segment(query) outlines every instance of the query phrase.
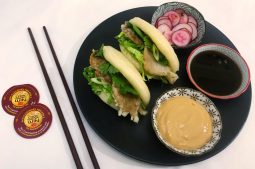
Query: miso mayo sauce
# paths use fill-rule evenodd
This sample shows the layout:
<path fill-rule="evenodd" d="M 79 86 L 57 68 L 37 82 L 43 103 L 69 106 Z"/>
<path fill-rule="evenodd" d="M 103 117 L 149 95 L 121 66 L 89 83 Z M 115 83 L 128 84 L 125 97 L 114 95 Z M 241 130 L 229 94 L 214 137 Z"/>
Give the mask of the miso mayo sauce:
<path fill-rule="evenodd" d="M 195 101 L 187 97 L 174 97 L 163 102 L 160 106 L 158 110 L 156 118 L 157 122 L 157 126 L 159 130 L 160 134 L 163 138 L 166 141 L 172 145 L 176 148 L 184 150 L 194 150 L 200 148 L 204 145 L 211 139 L 212 135 L 212 121 L 210 116 L 206 109 L 201 105 Z"/>

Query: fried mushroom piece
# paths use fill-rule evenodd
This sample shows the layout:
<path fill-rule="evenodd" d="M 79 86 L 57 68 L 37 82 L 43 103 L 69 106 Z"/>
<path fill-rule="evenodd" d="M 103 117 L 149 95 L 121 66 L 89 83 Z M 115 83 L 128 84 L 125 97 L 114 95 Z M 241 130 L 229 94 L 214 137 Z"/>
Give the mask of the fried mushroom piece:
<path fill-rule="evenodd" d="M 99 69 L 100 65 L 104 63 L 105 61 L 105 59 L 98 57 L 94 55 L 94 52 L 92 52 L 92 54 L 90 56 L 89 62 L 91 67 L 96 70 L 95 71 L 96 76 L 100 78 L 106 82 L 111 83 L 111 77 L 108 75 L 102 74 Z"/>
<path fill-rule="evenodd" d="M 129 94 L 122 95 L 119 90 L 118 88 L 113 85 L 112 87 L 113 91 L 113 93 L 115 100 L 116 103 L 119 108 L 119 116 L 121 115 L 125 116 L 129 113 L 131 116 L 131 120 L 137 123 L 138 123 L 139 120 L 138 113 L 141 103 L 141 99 L 139 97 Z"/>
<path fill-rule="evenodd" d="M 93 51 L 90 56 L 89 62 L 91 67 L 96 70 L 99 70 L 99 66 L 105 62 L 105 59 L 104 59 L 100 57 L 95 56 L 95 55 L 94 51 Z"/>
<path fill-rule="evenodd" d="M 133 30 L 128 27 L 128 22 L 125 22 L 125 23 L 121 25 L 121 29 L 125 36 L 129 38 L 131 40 L 136 44 L 138 45 L 142 45 L 142 43 L 143 43 L 140 39 L 135 33 Z"/>

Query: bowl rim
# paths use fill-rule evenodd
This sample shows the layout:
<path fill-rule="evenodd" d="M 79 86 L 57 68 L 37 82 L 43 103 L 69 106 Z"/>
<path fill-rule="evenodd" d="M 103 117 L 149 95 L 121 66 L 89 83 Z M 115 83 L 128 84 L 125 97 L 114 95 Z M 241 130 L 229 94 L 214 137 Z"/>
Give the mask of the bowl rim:
<path fill-rule="evenodd" d="M 186 70 L 189 78 L 193 85 L 199 90 L 205 94 L 213 98 L 224 99 L 230 99 L 235 98 L 239 96 L 245 92 L 248 88 L 250 84 L 250 70 L 248 65 L 244 58 L 241 55 L 238 51 L 228 46 L 222 44 L 214 43 L 208 43 L 199 46 L 192 50 L 192 51 L 189 55 L 186 64 Z M 247 83 L 246 83 L 244 88 L 239 92 L 233 93 L 234 94 L 224 95 L 217 95 L 209 92 L 201 88 L 195 81 L 192 76 L 190 71 L 190 67 L 188 66 L 191 62 L 196 56 L 191 59 L 192 55 L 199 49 L 207 46 L 220 46 L 226 48 L 227 50 L 231 50 L 233 52 L 237 54 L 244 63 L 244 64 L 248 71 L 248 78 Z"/>
<path fill-rule="evenodd" d="M 221 139 L 222 135 L 223 126 L 223 122 L 221 116 L 221 114 L 217 107 L 211 99 L 206 95 L 200 91 L 197 90 L 189 87 L 174 87 L 162 93 L 161 94 L 156 100 L 152 109 L 151 118 L 152 126 L 155 133 L 160 142 L 167 148 L 172 151 L 180 155 L 188 157 L 199 156 L 200 156 L 213 150 L 214 148 Z M 172 144 L 168 143 L 161 138 L 160 134 L 157 130 L 156 121 L 154 118 L 154 116 L 158 113 L 155 111 L 156 107 L 160 108 L 159 107 L 160 105 L 157 106 L 157 102 L 167 93 L 168 93 L 174 90 L 178 90 L 179 89 L 183 89 L 192 90 L 200 94 L 204 97 L 210 101 L 210 103 L 215 109 L 218 112 L 219 116 L 218 116 L 220 121 L 221 127 L 218 134 L 219 134 L 219 139 L 214 143 L 212 147 L 203 152 L 202 152 L 199 154 L 190 154 L 178 151 L 182 149 L 175 148 L 173 145 L 173 149 L 171 146 L 168 146 Z M 185 96 L 173 96 L 176 97 L 187 97 Z M 209 140 L 206 144 L 210 142 Z M 192 151 L 188 150 L 186 150 L 190 152 Z M 160 104 L 162 103 L 161 101 Z M 173 98 L 172 96 L 171 98 Z"/>
<path fill-rule="evenodd" d="M 201 37 L 196 43 L 192 42 L 194 40 L 191 40 L 189 44 L 185 46 L 181 47 L 180 46 L 172 45 L 171 46 L 176 49 L 184 49 L 193 47 L 201 43 L 206 33 L 206 21 L 204 17 L 200 11 L 196 8 L 193 6 L 183 2 L 175 1 L 171 1 L 173 2 L 167 2 L 162 4 L 158 6 L 156 10 L 154 12 L 151 18 L 151 23 L 153 26 L 154 24 L 152 24 L 153 22 L 154 15 L 156 11 L 158 11 L 159 8 L 163 6 L 170 5 L 172 5 L 176 3 L 182 4 L 190 8 L 198 13 L 202 19 L 201 20 L 203 23 L 204 28 L 202 32 L 201 33 Z M 157 22 L 157 20 L 160 16 L 155 19 L 155 23 Z"/>

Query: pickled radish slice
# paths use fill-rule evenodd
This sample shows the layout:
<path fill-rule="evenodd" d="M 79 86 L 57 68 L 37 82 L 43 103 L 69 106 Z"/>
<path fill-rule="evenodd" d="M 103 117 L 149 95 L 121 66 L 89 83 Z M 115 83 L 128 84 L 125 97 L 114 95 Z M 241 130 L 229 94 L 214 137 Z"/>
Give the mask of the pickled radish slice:
<path fill-rule="evenodd" d="M 186 47 L 184 46 L 188 45 L 191 40 L 191 34 L 186 30 L 184 29 L 180 29 L 182 30 L 179 30 L 173 33 L 171 39 L 173 43 L 177 46 L 182 47 Z"/>
<path fill-rule="evenodd" d="M 169 32 L 166 32 L 163 34 L 172 46 L 173 43 L 171 38 L 173 33 L 172 31 L 171 31 L 167 31 Z"/>
<path fill-rule="evenodd" d="M 178 9 L 174 10 L 174 11 L 179 14 L 181 18 L 180 19 L 180 23 L 179 21 L 180 25 L 182 23 L 188 23 L 188 16 L 185 12 L 185 11 L 181 9 Z"/>
<path fill-rule="evenodd" d="M 197 32 L 197 27 L 194 25 L 196 24 L 190 23 L 187 24 L 191 26 L 193 31 L 192 32 L 192 40 L 194 40 L 197 36 L 198 35 Z"/>
<path fill-rule="evenodd" d="M 170 20 L 168 19 L 162 19 L 158 21 L 157 26 L 159 26 L 163 24 L 164 24 L 168 25 L 171 30 L 172 28 L 172 24 Z"/>
<path fill-rule="evenodd" d="M 170 11 L 166 12 L 163 16 L 159 17 L 156 22 L 155 25 L 158 29 L 164 36 L 169 42 L 171 45 L 175 45 L 181 47 L 183 47 L 187 45 L 198 36 L 198 32 L 197 23 L 196 19 L 192 16 L 188 15 L 183 9 L 177 9 Z"/>
<path fill-rule="evenodd" d="M 158 29 L 163 35 L 167 32 L 171 32 L 171 31 L 170 27 L 166 24 L 162 24 L 158 26 Z"/>
<path fill-rule="evenodd" d="M 158 22 L 163 19 L 168 19 L 168 17 L 166 16 L 162 16 L 158 18 L 154 26 L 157 27 L 158 27 Z"/>
<path fill-rule="evenodd" d="M 172 26 L 174 26 L 178 24 L 180 20 L 180 15 L 177 13 L 173 11 L 168 11 L 170 12 L 166 12 L 164 15 L 164 16 L 168 16 L 168 17 L 172 24 Z"/>
<path fill-rule="evenodd" d="M 188 23 L 193 23 L 197 28 L 197 22 L 195 18 L 191 16 L 188 16 Z"/>
<path fill-rule="evenodd" d="M 180 24 L 184 23 L 188 23 L 188 15 L 184 13 L 182 13 L 180 20 L 179 24 L 180 22 Z"/>
<path fill-rule="evenodd" d="M 172 30 L 173 32 L 177 31 L 181 29 L 185 29 L 184 28 L 186 29 L 192 34 L 193 31 L 191 26 L 188 24 L 179 24 L 175 26 Z"/>
<path fill-rule="evenodd" d="M 168 16 L 162 16 L 158 18 L 157 21 L 161 20 L 162 19 L 168 19 Z"/>

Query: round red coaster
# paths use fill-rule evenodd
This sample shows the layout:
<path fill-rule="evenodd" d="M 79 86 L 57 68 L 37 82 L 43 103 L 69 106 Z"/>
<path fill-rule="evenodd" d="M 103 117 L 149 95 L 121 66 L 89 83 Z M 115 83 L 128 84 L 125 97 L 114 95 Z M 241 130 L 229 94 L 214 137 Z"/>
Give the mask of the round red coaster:
<path fill-rule="evenodd" d="M 24 107 L 35 104 L 39 102 L 39 93 L 37 89 L 32 85 L 28 84 L 23 84 L 25 85 L 20 85 L 14 86 L 8 89 L 3 96 L 2 101 L 2 106 L 5 111 L 9 114 L 14 116 L 18 114 Z"/>
<path fill-rule="evenodd" d="M 50 111 L 48 107 L 42 104 L 39 103 L 37 104 L 26 107 L 20 111 L 18 115 L 16 117 L 15 115 L 14 123 L 14 127 L 16 132 L 21 136 L 29 139 L 38 137 L 44 134 L 49 128 L 51 124 L 52 120 L 52 116 Z"/>

